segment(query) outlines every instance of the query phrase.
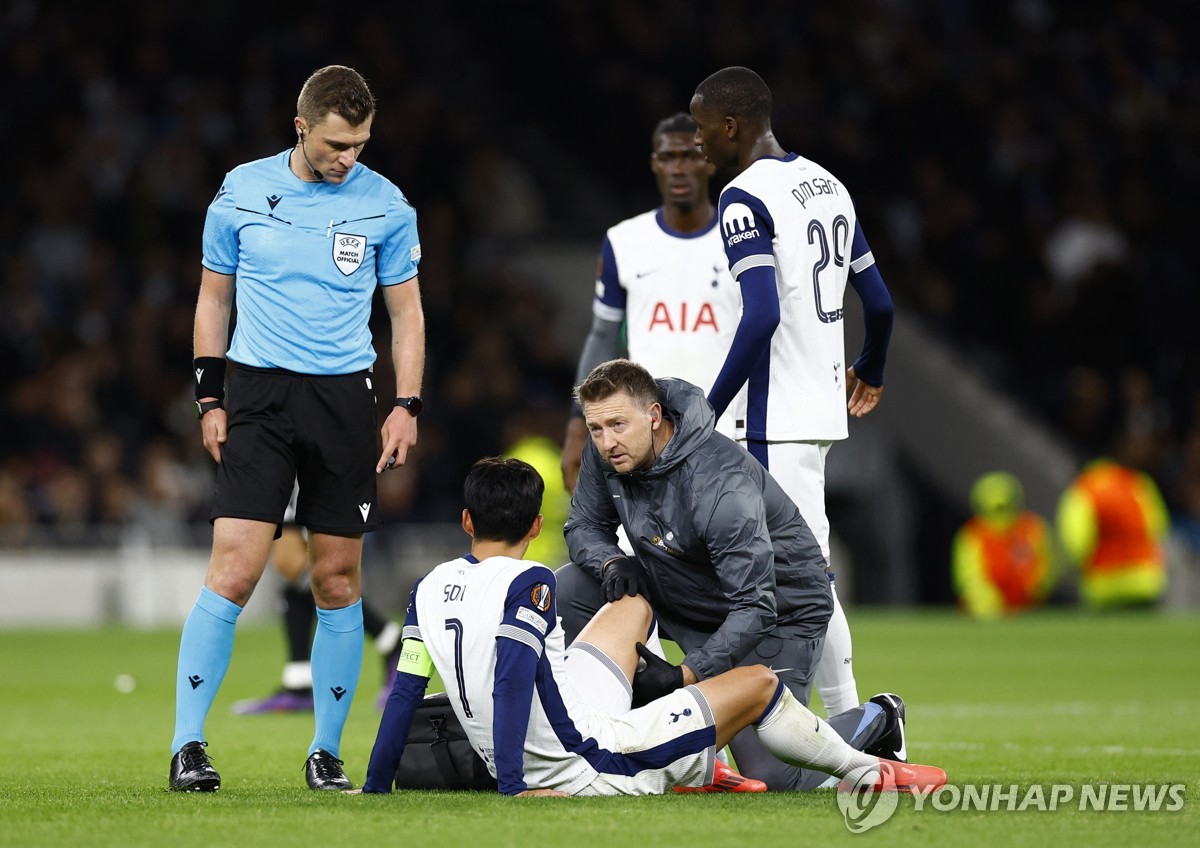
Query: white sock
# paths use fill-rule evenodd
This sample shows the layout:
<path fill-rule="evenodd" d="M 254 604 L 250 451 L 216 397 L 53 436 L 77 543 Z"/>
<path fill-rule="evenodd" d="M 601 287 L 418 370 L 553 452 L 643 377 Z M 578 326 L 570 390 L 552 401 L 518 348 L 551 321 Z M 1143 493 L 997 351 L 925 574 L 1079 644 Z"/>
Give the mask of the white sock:
<path fill-rule="evenodd" d="M 292 690 L 311 689 L 313 685 L 311 665 L 308 661 L 286 662 L 283 671 L 282 681 L 284 688 Z"/>
<path fill-rule="evenodd" d="M 662 659 L 666 659 L 666 655 L 661 640 L 657 620 L 655 617 L 650 631 L 643 643 L 652 653 Z M 637 667 L 638 671 L 644 670 L 646 666 L 646 661 L 639 657 Z"/>
<path fill-rule="evenodd" d="M 649 650 L 657 656 L 665 659 L 666 657 L 661 641 L 657 619 L 655 618 L 651 631 L 644 643 Z"/>
<path fill-rule="evenodd" d="M 777 758 L 792 765 L 817 769 L 853 781 L 858 779 L 870 769 L 878 767 L 878 759 L 855 749 L 845 742 L 829 724 L 817 717 L 794 697 L 788 689 L 780 684 L 782 694 L 764 719 L 755 726 L 756 733 L 766 748 Z"/>
<path fill-rule="evenodd" d="M 402 633 L 402 627 L 396 621 L 389 621 L 373 641 L 376 649 L 378 653 L 385 656 L 393 653 L 399 644 Z"/>
<path fill-rule="evenodd" d="M 830 581 L 830 587 L 833 597 L 833 612 L 826 631 L 822 656 L 814 675 L 814 684 L 827 714 L 831 717 L 860 705 L 852 662 L 852 637 L 846 616 L 838 597 L 834 582 Z"/>

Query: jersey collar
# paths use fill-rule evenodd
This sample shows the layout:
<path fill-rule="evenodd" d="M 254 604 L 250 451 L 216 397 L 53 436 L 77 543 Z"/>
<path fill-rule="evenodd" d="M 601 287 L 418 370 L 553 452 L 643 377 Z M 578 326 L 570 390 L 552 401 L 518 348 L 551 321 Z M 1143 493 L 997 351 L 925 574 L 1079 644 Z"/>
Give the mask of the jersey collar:
<path fill-rule="evenodd" d="M 695 232 L 687 233 L 672 228 L 666 224 L 662 206 L 655 211 L 655 219 L 657 224 L 664 233 L 675 238 L 686 239 L 694 239 L 702 237 L 707 234 L 716 226 L 717 220 L 715 213 L 712 220 L 704 229 Z"/>

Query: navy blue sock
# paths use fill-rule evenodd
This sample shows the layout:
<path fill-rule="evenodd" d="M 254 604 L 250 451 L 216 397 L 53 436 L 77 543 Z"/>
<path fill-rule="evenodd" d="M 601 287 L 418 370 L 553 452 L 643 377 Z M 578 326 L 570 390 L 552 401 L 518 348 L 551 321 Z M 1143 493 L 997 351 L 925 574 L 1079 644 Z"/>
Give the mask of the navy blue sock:
<path fill-rule="evenodd" d="M 338 609 L 317 609 L 318 622 L 312 650 L 312 668 L 316 732 L 308 755 L 321 748 L 338 758 L 342 733 L 358 683 L 363 659 L 364 635 L 362 604 L 361 599 L 353 605 Z"/>
<path fill-rule="evenodd" d="M 190 741 L 204 741 L 204 722 L 230 663 L 233 648 L 235 625 L 242 608 L 204 586 L 186 621 L 181 635 L 176 682 L 176 715 L 172 754 Z"/>

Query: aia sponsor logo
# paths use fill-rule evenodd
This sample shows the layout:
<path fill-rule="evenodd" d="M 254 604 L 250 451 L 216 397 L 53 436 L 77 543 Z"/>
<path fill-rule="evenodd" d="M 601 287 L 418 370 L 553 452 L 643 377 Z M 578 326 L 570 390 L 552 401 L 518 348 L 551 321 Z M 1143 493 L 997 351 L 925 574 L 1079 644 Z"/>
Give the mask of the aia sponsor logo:
<path fill-rule="evenodd" d="M 654 307 L 648 329 L 649 331 L 662 330 L 669 332 L 700 332 L 707 328 L 716 333 L 720 333 L 715 313 L 711 303 L 701 303 L 698 309 L 686 302 L 681 302 L 677 307 L 673 307 L 660 300 Z"/>

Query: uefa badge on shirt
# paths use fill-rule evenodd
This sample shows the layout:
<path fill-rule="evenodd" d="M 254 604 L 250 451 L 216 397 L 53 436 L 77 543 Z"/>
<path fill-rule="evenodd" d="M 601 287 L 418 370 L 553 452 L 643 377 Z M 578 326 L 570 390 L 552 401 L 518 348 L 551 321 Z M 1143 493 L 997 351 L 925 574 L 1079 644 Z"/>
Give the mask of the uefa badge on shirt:
<path fill-rule="evenodd" d="M 363 261 L 367 245 L 367 238 L 361 235 L 338 233 L 333 237 L 332 256 L 335 264 L 344 276 L 349 276 L 359 268 Z"/>

